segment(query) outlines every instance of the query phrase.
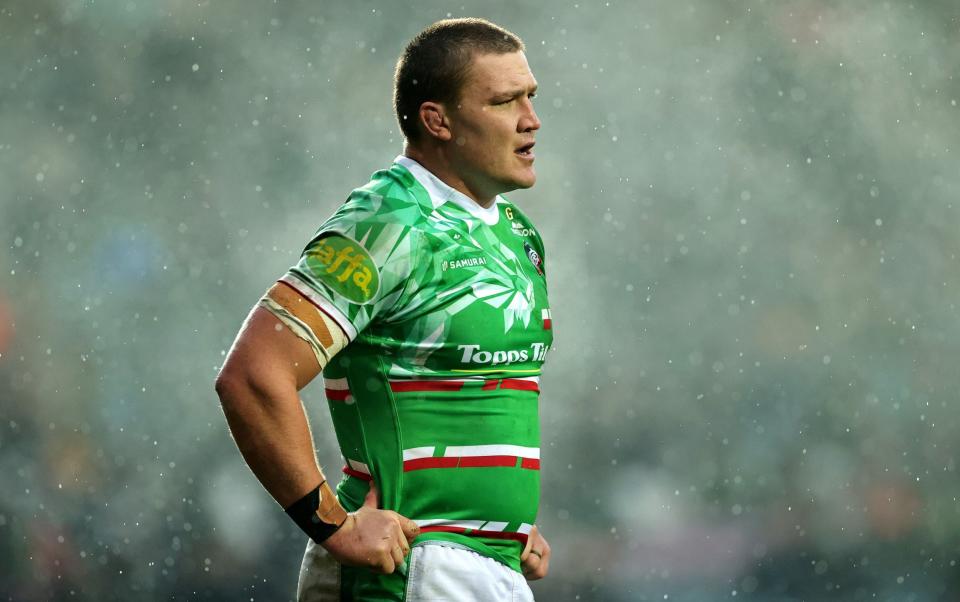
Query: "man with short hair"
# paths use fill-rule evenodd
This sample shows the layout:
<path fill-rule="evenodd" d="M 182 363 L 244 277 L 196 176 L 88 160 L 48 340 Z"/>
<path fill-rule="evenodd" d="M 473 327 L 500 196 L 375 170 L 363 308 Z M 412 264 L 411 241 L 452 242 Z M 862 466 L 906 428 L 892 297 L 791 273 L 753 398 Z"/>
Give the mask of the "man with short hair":
<path fill-rule="evenodd" d="M 500 193 L 534 185 L 534 134 L 541 126 L 531 102 L 537 86 L 517 36 L 483 19 L 452 19 L 435 23 L 416 36 L 400 56 L 395 75 L 395 110 L 407 144 L 390 168 L 377 172 L 322 225 L 297 262 L 262 298 L 242 327 L 217 380 L 217 390 L 237 446 L 262 484 L 310 538 L 301 570 L 298 599 L 395 600 L 532 600 L 527 581 L 547 575 L 550 547 L 534 525 L 539 499 L 539 375 L 552 339 L 542 240 L 526 216 Z M 321 371 L 346 475 L 333 492 L 316 462 L 311 434 L 297 392 Z"/>

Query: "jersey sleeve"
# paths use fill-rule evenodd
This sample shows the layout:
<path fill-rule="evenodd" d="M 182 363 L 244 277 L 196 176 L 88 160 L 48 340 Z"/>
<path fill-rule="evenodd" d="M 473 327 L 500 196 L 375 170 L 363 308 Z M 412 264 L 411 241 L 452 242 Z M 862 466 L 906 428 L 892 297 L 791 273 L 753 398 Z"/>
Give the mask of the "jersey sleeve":
<path fill-rule="evenodd" d="M 401 306 L 405 291 L 411 286 L 412 275 L 421 243 L 422 234 L 413 224 L 412 211 L 420 212 L 415 206 L 403 206 L 372 192 L 361 189 L 354 192 L 348 200 L 332 217 L 322 224 L 303 252 L 297 263 L 278 282 L 295 290 L 340 326 L 350 341 L 376 320 L 386 319 Z"/>

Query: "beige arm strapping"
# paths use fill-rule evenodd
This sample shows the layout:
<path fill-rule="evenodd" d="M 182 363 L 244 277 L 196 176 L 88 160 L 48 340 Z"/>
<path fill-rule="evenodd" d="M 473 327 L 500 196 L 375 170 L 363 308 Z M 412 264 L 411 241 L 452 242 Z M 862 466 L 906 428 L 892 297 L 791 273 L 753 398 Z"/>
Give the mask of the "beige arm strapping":
<path fill-rule="evenodd" d="M 350 342 L 340 326 L 296 291 L 277 282 L 266 293 L 258 304 L 275 316 L 295 334 L 309 344 L 322 370 L 332 357 Z"/>

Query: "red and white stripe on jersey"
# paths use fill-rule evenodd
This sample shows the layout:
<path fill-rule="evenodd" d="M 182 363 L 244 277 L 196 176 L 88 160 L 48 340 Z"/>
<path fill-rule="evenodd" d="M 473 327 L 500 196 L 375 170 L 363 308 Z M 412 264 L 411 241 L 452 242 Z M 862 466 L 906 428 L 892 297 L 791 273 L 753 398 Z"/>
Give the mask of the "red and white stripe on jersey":
<path fill-rule="evenodd" d="M 479 384 L 481 390 L 523 390 L 539 392 L 539 376 L 532 376 L 528 377 L 519 377 L 500 379 L 451 379 L 389 380 L 391 391 L 399 393 L 414 392 L 458 392 L 470 387 L 474 384 Z"/>
<path fill-rule="evenodd" d="M 543 326 L 545 330 L 552 330 L 552 321 L 549 309 L 542 309 L 542 318 Z"/>
<path fill-rule="evenodd" d="M 347 378 L 342 378 L 332 379 L 324 378 L 324 388 L 327 399 L 331 401 L 340 401 L 349 405 L 354 403 L 354 398 L 349 388 Z"/>
<path fill-rule="evenodd" d="M 517 531 L 506 531 L 507 522 L 475 520 L 423 519 L 413 521 L 420 527 L 420 532 L 449 532 L 460 533 L 470 536 L 500 539 L 512 539 L 525 543 L 532 528 L 530 524 L 522 523 Z"/>
<path fill-rule="evenodd" d="M 370 473 L 368 465 L 362 462 L 344 457 L 346 464 L 342 469 L 342 473 L 367 481 L 371 481 L 372 477 Z"/>
<path fill-rule="evenodd" d="M 533 391 L 539 393 L 539 376 L 532 376 L 530 377 L 525 377 L 507 378 L 498 380 L 488 380 L 481 388 L 487 390 L 499 388 L 500 389 L 520 390 Z"/>
<path fill-rule="evenodd" d="M 322 312 L 340 326 L 350 342 L 357 338 L 357 333 L 356 329 L 346 316 L 334 305 L 327 299 L 318 293 L 310 286 L 294 274 L 287 273 L 280 278 L 279 282 L 291 287 L 302 296 L 307 299 Z"/>
<path fill-rule="evenodd" d="M 435 456 L 435 447 L 430 446 L 405 449 L 403 453 L 403 472 L 433 468 L 509 467 L 516 467 L 534 470 L 540 470 L 540 448 L 495 444 L 493 445 L 451 446 L 446 447 L 442 456 Z"/>
<path fill-rule="evenodd" d="M 400 393 L 409 392 L 454 392 L 462 390 L 464 386 L 467 382 L 472 382 L 468 379 L 447 379 L 443 380 L 390 380 L 390 385 L 391 391 Z"/>

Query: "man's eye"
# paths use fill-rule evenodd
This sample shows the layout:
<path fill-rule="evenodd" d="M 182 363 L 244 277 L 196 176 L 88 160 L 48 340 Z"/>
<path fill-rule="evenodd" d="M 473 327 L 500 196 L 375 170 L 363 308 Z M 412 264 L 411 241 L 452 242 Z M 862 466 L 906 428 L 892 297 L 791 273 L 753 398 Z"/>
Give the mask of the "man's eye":
<path fill-rule="evenodd" d="M 529 99 L 533 99 L 537 97 L 537 93 L 531 93 L 527 95 Z"/>

